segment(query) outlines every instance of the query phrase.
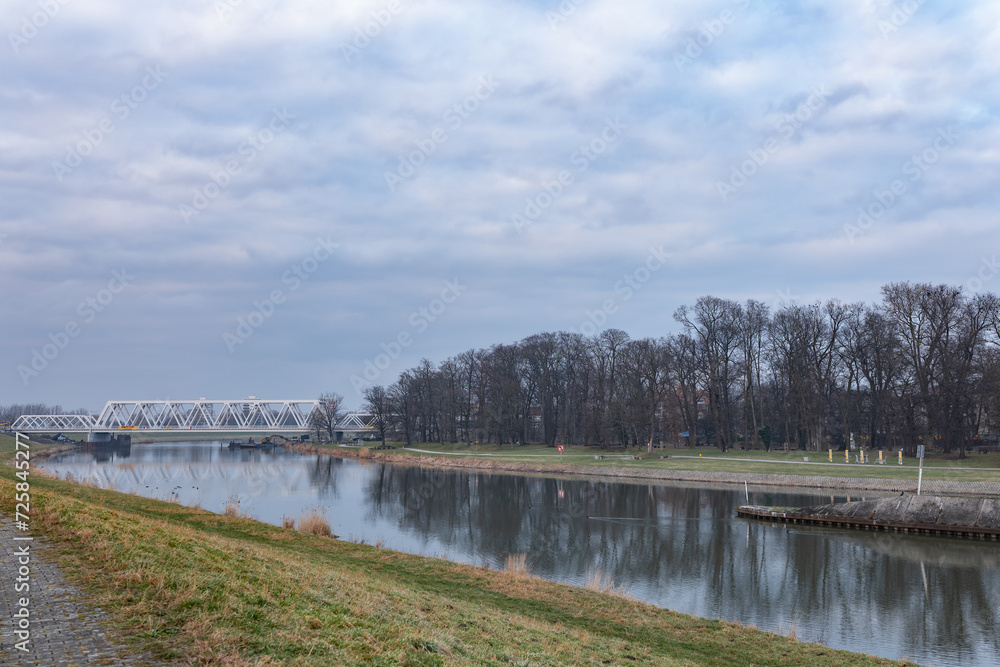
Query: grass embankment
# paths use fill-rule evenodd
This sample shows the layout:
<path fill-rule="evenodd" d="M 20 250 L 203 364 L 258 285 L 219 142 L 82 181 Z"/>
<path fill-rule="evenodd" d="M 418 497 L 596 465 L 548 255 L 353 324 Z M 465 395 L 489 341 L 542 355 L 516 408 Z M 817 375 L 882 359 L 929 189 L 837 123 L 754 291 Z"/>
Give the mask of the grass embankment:
<path fill-rule="evenodd" d="M 747 473 L 882 479 L 918 480 L 918 460 L 905 458 L 902 467 L 893 453 L 886 452 L 887 464 L 875 464 L 878 453 L 866 452 L 870 462 L 866 464 L 844 463 L 844 452 L 834 452 L 832 464 L 828 460 L 828 452 L 778 451 L 753 451 L 731 450 L 725 453 L 713 447 L 655 449 L 653 454 L 647 454 L 645 448 L 636 448 L 607 450 L 581 446 L 567 446 L 562 456 L 554 448 L 535 445 L 516 447 L 478 446 L 464 444 L 414 443 L 410 449 L 402 449 L 402 443 L 390 443 L 398 447 L 388 453 L 416 457 L 439 455 L 527 464 L 546 469 L 565 464 L 583 467 L 609 467 L 650 470 Z M 1000 481 L 1000 453 L 968 454 L 964 460 L 953 454 L 931 453 L 924 461 L 924 480 L 977 482 L 986 481 Z M 332 451 L 345 449 L 326 445 Z M 595 455 L 605 456 L 603 460 L 595 460 Z"/>
<path fill-rule="evenodd" d="M 714 665 L 869 665 L 898 663 L 799 642 L 732 623 L 700 619 L 649 606 L 621 597 L 551 583 L 520 573 L 504 573 L 380 549 L 162 502 L 36 476 L 31 476 L 31 526 L 55 542 L 68 578 L 88 591 L 92 600 L 108 612 L 119 634 L 139 650 L 150 651 L 156 658 L 193 664 L 372 665 L 514 664 L 527 665 L 601 664 Z M 0 464 L 0 509 L 13 514 L 13 468 Z M 12 440 L 0 437 L 0 460 L 9 463 Z"/>

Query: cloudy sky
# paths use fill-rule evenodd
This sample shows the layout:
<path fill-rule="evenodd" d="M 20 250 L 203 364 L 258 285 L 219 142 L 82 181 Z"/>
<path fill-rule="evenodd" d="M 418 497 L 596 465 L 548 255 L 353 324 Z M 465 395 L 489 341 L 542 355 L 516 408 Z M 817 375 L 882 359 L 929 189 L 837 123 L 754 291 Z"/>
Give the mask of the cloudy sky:
<path fill-rule="evenodd" d="M 109 399 L 306 398 L 337 390 L 355 408 L 359 376 L 387 384 L 425 356 L 435 362 L 472 347 L 514 341 L 540 331 L 622 328 L 637 338 L 676 332 L 672 311 L 704 294 L 769 303 L 878 299 L 880 286 L 891 281 L 933 281 L 998 292 L 1000 169 L 1000 8 L 995 2 L 691 0 L 320 1 L 168 0 L 150 5 L 94 0 L 11 0 L 3 4 L 0 55 L 0 403 L 39 402 L 97 410 Z"/>

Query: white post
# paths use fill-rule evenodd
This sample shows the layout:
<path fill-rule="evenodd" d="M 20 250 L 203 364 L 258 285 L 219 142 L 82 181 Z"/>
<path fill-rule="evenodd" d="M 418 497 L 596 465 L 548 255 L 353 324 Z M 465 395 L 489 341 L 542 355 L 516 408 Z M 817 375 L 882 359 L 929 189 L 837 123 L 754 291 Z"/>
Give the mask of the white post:
<path fill-rule="evenodd" d="M 745 489 L 747 502 L 748 506 L 750 503 L 749 499 L 749 495 L 747 482 L 745 479 Z"/>
<path fill-rule="evenodd" d="M 922 478 L 923 458 L 921 457 L 919 461 L 918 477 L 918 481 L 917 494 L 919 497 L 921 490 Z"/>

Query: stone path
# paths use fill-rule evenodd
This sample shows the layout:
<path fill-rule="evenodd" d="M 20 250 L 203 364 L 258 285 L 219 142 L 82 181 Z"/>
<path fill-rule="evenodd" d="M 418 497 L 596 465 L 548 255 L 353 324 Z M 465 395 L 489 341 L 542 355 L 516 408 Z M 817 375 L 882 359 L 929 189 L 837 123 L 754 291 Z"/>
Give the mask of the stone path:
<path fill-rule="evenodd" d="M 40 666 L 107 665 L 111 666 L 154 665 L 160 664 L 143 655 L 129 654 L 124 646 L 114 643 L 106 636 L 102 622 L 107 616 L 84 602 L 86 594 L 67 583 L 56 566 L 53 549 L 37 536 L 31 541 L 15 541 L 14 537 L 25 537 L 24 533 L 16 530 L 9 519 L 0 519 L 0 639 L 0 665 L 36 665 Z M 13 615 L 21 609 L 17 600 L 26 594 L 15 591 L 18 576 L 20 549 L 27 544 L 30 552 L 29 599 L 30 639 L 27 652 L 19 651 L 14 644 L 20 640 L 14 633 L 18 619 Z"/>

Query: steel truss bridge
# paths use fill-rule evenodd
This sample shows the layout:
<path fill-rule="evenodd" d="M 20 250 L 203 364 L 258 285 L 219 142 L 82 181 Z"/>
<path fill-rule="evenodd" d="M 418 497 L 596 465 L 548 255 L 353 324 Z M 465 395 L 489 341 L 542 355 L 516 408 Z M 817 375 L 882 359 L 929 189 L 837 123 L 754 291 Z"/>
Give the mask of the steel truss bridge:
<path fill-rule="evenodd" d="M 318 400 L 269 400 L 252 397 L 238 400 L 108 401 L 99 415 L 23 415 L 14 421 L 9 430 L 27 433 L 75 432 L 104 433 L 139 431 L 149 432 L 190 431 L 221 433 L 274 433 L 307 432 L 313 429 L 310 416 L 321 408 Z M 363 413 L 349 413 L 333 428 L 335 432 L 346 434 L 369 433 L 373 431 L 371 415 Z"/>

